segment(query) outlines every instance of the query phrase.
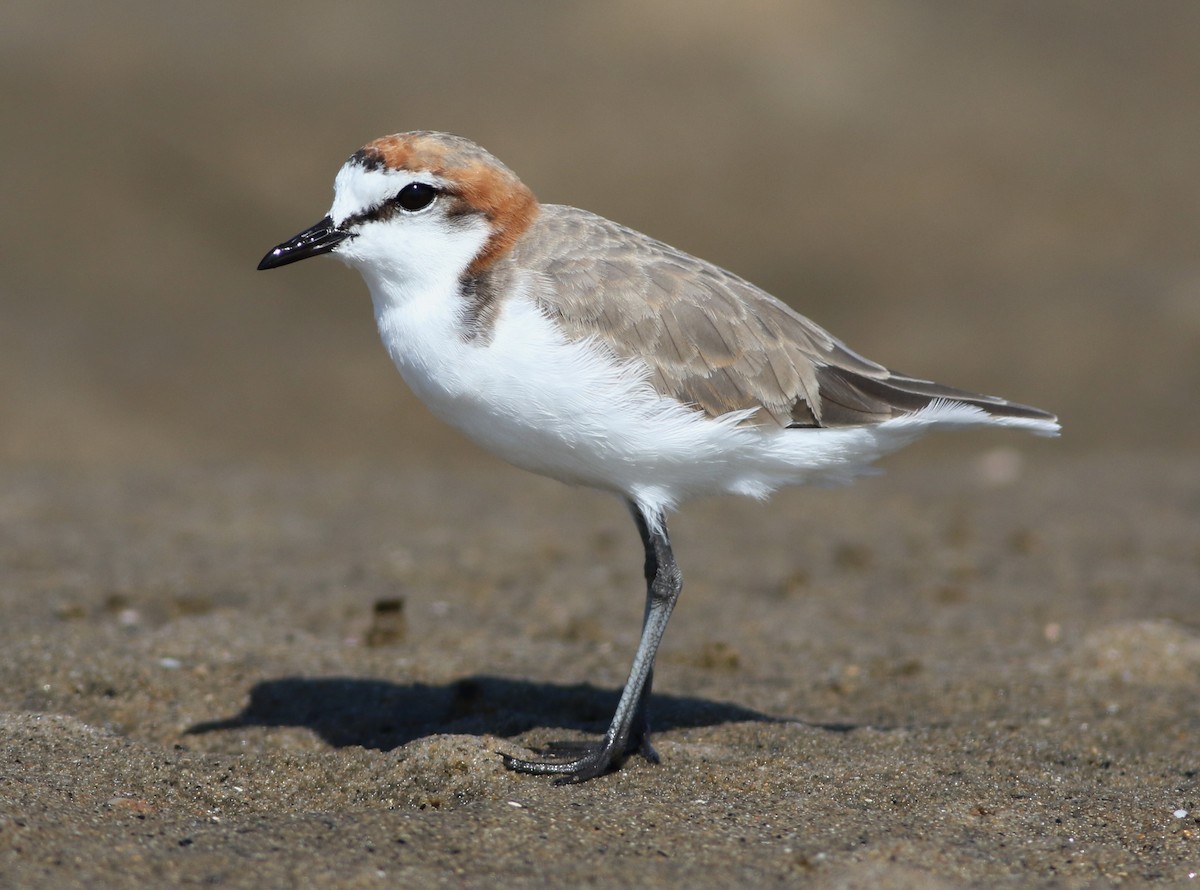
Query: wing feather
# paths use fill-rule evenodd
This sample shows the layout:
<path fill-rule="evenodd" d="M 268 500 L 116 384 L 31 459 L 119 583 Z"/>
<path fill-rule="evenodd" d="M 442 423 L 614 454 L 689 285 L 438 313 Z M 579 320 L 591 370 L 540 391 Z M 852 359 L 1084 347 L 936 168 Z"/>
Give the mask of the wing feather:
<path fill-rule="evenodd" d="M 854 352 L 818 326 L 746 280 L 625 227 L 589 213 L 560 205 L 542 205 L 539 217 L 509 255 L 512 261 L 542 273 L 535 298 L 572 339 L 592 338 L 623 359 L 642 360 L 650 370 L 650 382 L 663 393 L 716 417 L 736 410 L 759 409 L 750 422 L 790 427 L 851 426 L 876 423 L 917 411 L 940 399 L 976 405 L 993 415 L 1051 420 L 1053 416 L 1040 410 L 894 373 Z"/>

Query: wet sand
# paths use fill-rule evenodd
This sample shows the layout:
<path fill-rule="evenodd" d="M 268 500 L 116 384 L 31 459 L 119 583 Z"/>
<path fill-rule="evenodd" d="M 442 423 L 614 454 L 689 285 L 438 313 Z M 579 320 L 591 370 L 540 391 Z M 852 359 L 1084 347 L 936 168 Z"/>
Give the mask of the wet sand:
<path fill-rule="evenodd" d="M 660 766 L 632 758 L 620 772 L 571 788 L 505 772 L 498 754 L 603 732 L 634 646 L 642 599 L 637 537 L 618 501 L 493 466 L 442 473 L 394 467 L 352 471 L 227 466 L 145 469 L 4 467 L 0 492 L 0 559 L 3 565 L 0 689 L 0 882 L 7 886 L 730 886 L 1094 886 L 1165 879 L 1184 882 L 1200 865 L 1198 564 L 1200 473 L 1189 455 L 1055 457 L 1052 443 L 972 453 L 974 437 L 939 461 L 910 460 L 849 490 L 789 492 L 766 506 L 726 498 L 693 504 L 672 525 L 686 589 L 660 655 L 653 712 Z"/>

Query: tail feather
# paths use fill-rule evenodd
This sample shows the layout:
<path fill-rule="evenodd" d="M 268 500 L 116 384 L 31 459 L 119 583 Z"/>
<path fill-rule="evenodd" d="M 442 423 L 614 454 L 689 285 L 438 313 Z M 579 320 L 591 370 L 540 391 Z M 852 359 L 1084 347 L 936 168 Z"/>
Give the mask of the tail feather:
<path fill-rule="evenodd" d="M 868 376 L 839 367 L 827 365 L 817 370 L 821 403 L 819 425 L 823 427 L 842 427 L 875 424 L 915 414 L 939 404 L 969 405 L 980 410 L 990 421 L 1005 425 L 1022 427 L 1045 434 L 1054 434 L 1058 431 L 1057 417 L 1044 410 L 989 395 L 980 394 L 896 373 L 890 373 L 885 376 Z"/>

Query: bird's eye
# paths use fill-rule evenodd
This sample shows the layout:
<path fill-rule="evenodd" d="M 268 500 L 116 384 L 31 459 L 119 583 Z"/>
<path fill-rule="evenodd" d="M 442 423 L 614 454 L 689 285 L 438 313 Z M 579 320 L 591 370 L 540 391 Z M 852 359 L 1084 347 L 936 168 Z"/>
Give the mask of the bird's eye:
<path fill-rule="evenodd" d="M 439 191 L 433 186 L 418 182 L 414 182 L 405 186 L 397 195 L 395 200 L 404 211 L 415 212 L 426 208 L 434 201 Z"/>

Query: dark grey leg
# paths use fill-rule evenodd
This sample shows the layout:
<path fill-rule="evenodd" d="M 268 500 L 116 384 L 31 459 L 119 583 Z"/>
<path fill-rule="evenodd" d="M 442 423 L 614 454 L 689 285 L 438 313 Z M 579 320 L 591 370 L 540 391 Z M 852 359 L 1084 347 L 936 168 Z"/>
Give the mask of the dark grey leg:
<path fill-rule="evenodd" d="M 659 531 L 651 531 L 650 523 L 637 507 L 631 504 L 632 511 L 645 547 L 647 592 L 642 633 L 628 678 L 609 729 L 600 743 L 583 746 L 568 744 L 550 745 L 550 753 L 583 750 L 582 755 L 571 759 L 554 759 L 547 761 L 528 761 L 504 756 L 505 766 L 517 772 L 555 775 L 559 784 L 581 782 L 605 773 L 628 754 L 638 750 L 654 763 L 659 759 L 649 740 L 648 703 L 651 690 L 655 655 L 682 586 L 682 577 L 674 558 L 663 518 L 659 515 Z"/>
<path fill-rule="evenodd" d="M 632 730 L 625 754 L 640 752 L 650 763 L 660 763 L 660 758 L 650 741 L 649 704 L 653 682 L 653 661 L 651 665 L 635 713 Z M 643 636 L 650 617 L 653 600 L 653 588 L 660 569 L 659 550 L 649 530 L 646 520 L 636 505 L 629 501 L 628 506 L 639 532 L 645 552 L 644 573 L 647 589 L 643 620 Z M 663 518 L 659 516 L 667 555 L 670 560 L 674 575 L 681 585 L 681 576 L 673 557 Z M 676 600 L 679 592 L 678 586 L 675 595 Z"/>

